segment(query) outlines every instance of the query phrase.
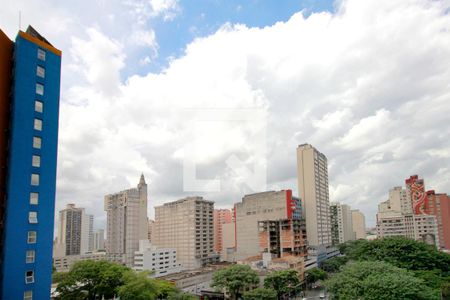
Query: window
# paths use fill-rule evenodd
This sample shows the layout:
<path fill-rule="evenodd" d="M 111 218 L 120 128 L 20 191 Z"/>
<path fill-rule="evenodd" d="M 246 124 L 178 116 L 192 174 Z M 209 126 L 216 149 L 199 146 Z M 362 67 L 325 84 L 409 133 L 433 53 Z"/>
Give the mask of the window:
<path fill-rule="evenodd" d="M 40 131 L 42 131 L 42 120 L 40 119 L 36 119 L 38 118 L 34 119 L 34 129 Z"/>
<path fill-rule="evenodd" d="M 31 185 L 34 186 L 38 186 L 39 184 L 39 174 L 32 174 L 31 177 Z"/>
<path fill-rule="evenodd" d="M 43 102 L 36 100 L 35 101 L 35 111 L 41 113 L 43 112 Z"/>
<path fill-rule="evenodd" d="M 38 59 L 41 59 L 39 60 L 45 61 L 46 57 L 46 52 L 43 50 L 42 49 L 38 49 L 37 55 Z"/>
<path fill-rule="evenodd" d="M 36 86 L 36 94 L 40 95 L 44 95 L 44 86 L 41 84 L 37 83 Z"/>
<path fill-rule="evenodd" d="M 42 66 L 37 66 L 36 74 L 38 77 L 45 78 L 45 68 L 41 67 Z"/>
<path fill-rule="evenodd" d="M 24 294 L 24 300 L 32 300 L 32 295 L 33 297 L 32 291 L 25 291 Z"/>
<path fill-rule="evenodd" d="M 34 192 L 33 192 L 31 193 L 30 194 L 30 204 L 32 204 L 37 205 L 38 203 L 39 198 L 39 194 Z"/>
<path fill-rule="evenodd" d="M 26 252 L 26 263 L 34 263 L 35 261 L 35 251 L 33 250 L 29 250 L 27 251 Z"/>
<path fill-rule="evenodd" d="M 34 271 L 30 270 L 28 271 L 26 271 L 25 276 L 25 280 L 26 284 L 34 283 Z"/>
<path fill-rule="evenodd" d="M 37 212 L 33 211 L 32 211 L 30 212 L 29 213 L 29 222 L 30 224 L 34 224 L 38 223 L 37 216 Z"/>
<path fill-rule="evenodd" d="M 33 148 L 37 149 L 41 149 L 41 145 L 42 141 L 41 138 L 37 137 L 33 137 Z"/>
<path fill-rule="evenodd" d="M 38 155 L 33 155 L 32 158 L 32 166 L 35 167 L 40 167 L 40 156 Z"/>
<path fill-rule="evenodd" d="M 37 239 L 37 232 L 35 231 L 28 231 L 28 235 L 27 242 L 29 244 L 35 244 Z"/>

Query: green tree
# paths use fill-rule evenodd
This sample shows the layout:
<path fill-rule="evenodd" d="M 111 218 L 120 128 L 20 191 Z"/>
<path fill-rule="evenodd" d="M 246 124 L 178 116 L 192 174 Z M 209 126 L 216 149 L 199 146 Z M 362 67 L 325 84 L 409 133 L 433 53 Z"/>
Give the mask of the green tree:
<path fill-rule="evenodd" d="M 340 251 L 352 260 L 367 260 L 372 261 L 376 260 L 385 261 L 397 267 L 412 270 L 441 270 L 443 276 L 450 276 L 450 255 L 437 250 L 436 248 L 422 242 L 402 237 L 390 237 L 368 241 L 361 240 L 349 242 L 339 245 Z"/>
<path fill-rule="evenodd" d="M 330 273 L 334 273 L 339 271 L 341 267 L 347 263 L 348 261 L 348 257 L 344 256 L 337 256 L 323 262 L 321 268 L 325 271 Z"/>
<path fill-rule="evenodd" d="M 432 289 L 425 284 L 424 281 L 414 276 L 414 273 L 394 266 L 388 263 L 380 261 L 362 261 L 358 262 L 352 262 L 343 267 L 341 271 L 332 277 L 324 283 L 329 292 L 331 293 L 334 299 L 354 299 L 377 300 L 409 299 L 422 300 L 430 300 L 439 299 L 439 291 Z"/>
<path fill-rule="evenodd" d="M 58 299 L 91 299 L 100 298 L 103 296 L 106 298 L 113 298 L 117 293 L 118 287 L 124 284 L 123 274 L 131 269 L 121 265 L 105 261 L 81 261 L 76 263 L 75 263 L 68 273 L 62 278 L 58 285 L 56 290 L 59 294 Z"/>
<path fill-rule="evenodd" d="M 318 268 L 313 268 L 311 269 L 306 271 L 305 274 L 306 278 L 306 282 L 309 284 L 311 284 L 319 280 L 325 280 L 328 276 L 328 275 L 325 271 Z"/>
<path fill-rule="evenodd" d="M 158 285 L 156 281 L 149 278 L 147 272 L 134 273 L 136 272 L 128 272 L 124 274 L 124 278 L 125 284 L 118 288 L 118 294 L 121 300 L 152 300 L 157 299 L 158 293 Z"/>
<path fill-rule="evenodd" d="M 52 273 L 52 283 L 55 284 L 59 283 L 66 277 L 68 273 L 66 272 L 56 272 Z"/>
<path fill-rule="evenodd" d="M 272 289 L 276 291 L 278 299 L 280 299 L 282 295 L 286 294 L 290 292 L 300 283 L 297 271 L 293 270 L 281 270 L 283 271 L 278 271 L 270 273 L 264 280 L 264 287 L 268 289 Z"/>
<path fill-rule="evenodd" d="M 247 265 L 234 265 L 224 269 L 220 270 L 214 273 L 211 286 L 218 290 L 225 289 L 230 295 L 234 299 L 241 295 L 244 291 L 251 288 L 255 286 L 259 283 L 259 278 L 257 272 L 253 270 Z"/>
<path fill-rule="evenodd" d="M 252 290 L 248 291 L 243 294 L 243 300 L 276 300 L 277 298 L 277 294 L 274 290 L 266 288 L 257 288 Z"/>
<path fill-rule="evenodd" d="M 198 300 L 198 297 L 194 295 L 186 293 L 175 293 L 177 294 L 173 294 L 169 295 L 167 299 L 170 300 Z"/>

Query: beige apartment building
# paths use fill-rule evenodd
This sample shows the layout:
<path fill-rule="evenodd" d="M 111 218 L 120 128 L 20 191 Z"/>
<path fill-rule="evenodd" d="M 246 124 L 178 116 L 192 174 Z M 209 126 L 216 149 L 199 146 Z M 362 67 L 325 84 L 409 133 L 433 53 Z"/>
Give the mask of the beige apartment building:
<path fill-rule="evenodd" d="M 326 257 L 326 248 L 332 244 L 331 233 L 329 195 L 327 157 L 309 144 L 303 144 L 298 146 L 297 151 L 297 159 L 298 189 L 299 195 L 304 204 L 304 216 L 306 220 L 306 224 L 309 247 L 310 254 L 319 256 L 319 260 Z"/>
<path fill-rule="evenodd" d="M 93 244 L 94 240 L 93 231 L 93 215 L 86 214 L 84 208 L 79 208 L 75 207 L 75 204 L 67 204 L 66 208 L 60 211 L 57 228 L 57 235 L 56 242 L 54 245 L 54 254 L 59 257 L 70 255 L 78 255 L 87 253 L 93 251 Z"/>
<path fill-rule="evenodd" d="M 104 208 L 107 213 L 107 230 L 106 251 L 108 260 L 122 263 L 130 267 L 134 266 L 134 254 L 139 248 L 139 240 L 144 240 L 148 239 L 147 204 L 147 185 L 145 181 L 144 175 L 141 175 L 139 183 L 137 187 L 123 191 L 114 194 L 106 195 L 104 201 Z"/>
<path fill-rule="evenodd" d="M 352 221 L 353 231 L 355 235 L 355 239 L 366 239 L 366 228 L 365 217 L 363 213 L 358 210 L 353 210 L 351 211 L 352 217 Z"/>
<path fill-rule="evenodd" d="M 355 235 L 353 230 L 352 213 L 350 206 L 346 204 L 342 204 L 335 202 L 330 205 L 330 210 L 332 241 L 332 245 L 337 245 L 345 242 L 351 240 L 355 240 Z"/>
<path fill-rule="evenodd" d="M 189 270 L 199 268 L 219 260 L 219 255 L 214 252 L 214 231 L 213 220 L 214 202 L 205 200 L 201 197 L 188 197 L 174 202 L 166 203 L 163 205 L 155 207 L 155 219 L 152 236 L 152 244 L 158 247 L 171 248 L 175 248 L 177 253 L 177 258 L 184 269 Z"/>

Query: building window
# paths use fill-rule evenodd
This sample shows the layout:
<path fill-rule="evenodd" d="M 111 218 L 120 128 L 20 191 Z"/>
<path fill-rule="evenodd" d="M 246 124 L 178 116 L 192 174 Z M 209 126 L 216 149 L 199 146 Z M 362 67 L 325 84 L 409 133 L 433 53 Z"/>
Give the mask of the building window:
<path fill-rule="evenodd" d="M 34 271 L 30 270 L 28 271 L 26 271 L 25 276 L 25 283 L 27 284 L 34 283 Z"/>
<path fill-rule="evenodd" d="M 26 253 L 26 263 L 34 263 L 35 261 L 35 251 L 33 250 L 27 250 Z"/>
<path fill-rule="evenodd" d="M 39 198 L 39 194 L 34 192 L 30 193 L 30 204 L 37 205 L 38 203 Z"/>
<path fill-rule="evenodd" d="M 31 292 L 33 291 L 25 291 L 24 294 L 24 298 L 22 299 L 27 300 L 32 300 L 33 293 Z"/>
<path fill-rule="evenodd" d="M 38 155 L 33 155 L 32 158 L 32 166 L 35 167 L 40 167 L 40 156 Z"/>
<path fill-rule="evenodd" d="M 36 119 L 38 118 L 34 119 L 34 129 L 40 131 L 42 131 L 42 120 L 40 119 Z"/>
<path fill-rule="evenodd" d="M 39 184 L 39 174 L 32 174 L 31 177 L 31 185 L 34 186 L 38 186 Z"/>
<path fill-rule="evenodd" d="M 37 212 L 33 211 L 32 211 L 30 212 L 29 213 L 29 222 L 30 224 L 34 224 L 38 223 L 37 216 Z"/>
<path fill-rule="evenodd" d="M 38 83 L 36 83 L 36 94 L 40 95 L 44 95 L 44 86 L 42 84 Z"/>
<path fill-rule="evenodd" d="M 27 240 L 28 244 L 35 244 L 37 240 L 37 232 L 35 231 L 28 231 L 28 236 Z"/>
<path fill-rule="evenodd" d="M 33 148 L 37 149 L 41 149 L 41 145 L 42 141 L 41 138 L 37 137 L 33 137 Z"/>
<path fill-rule="evenodd" d="M 43 112 L 43 102 L 36 100 L 35 101 L 35 111 L 41 113 Z"/>
<path fill-rule="evenodd" d="M 45 68 L 42 67 L 38 65 L 37 67 L 36 74 L 38 77 L 45 78 Z"/>
<path fill-rule="evenodd" d="M 47 60 L 46 59 L 46 52 L 44 50 L 40 49 L 38 49 L 37 55 L 38 59 L 39 59 L 43 61 Z"/>

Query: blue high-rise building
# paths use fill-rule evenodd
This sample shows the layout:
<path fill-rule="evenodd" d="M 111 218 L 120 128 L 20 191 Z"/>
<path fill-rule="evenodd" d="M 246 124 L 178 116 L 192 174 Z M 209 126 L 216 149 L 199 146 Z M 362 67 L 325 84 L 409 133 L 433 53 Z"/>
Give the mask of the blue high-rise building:
<path fill-rule="evenodd" d="M 26 32 L 19 32 L 14 43 L 10 41 L 4 33 L 0 31 L 0 170 L 0 229 L 1 237 L 0 286 L 1 292 L 0 299 L 8 300 L 25 299 L 50 299 L 50 293 L 52 266 L 52 254 L 56 176 L 60 82 L 61 52 L 53 46 L 35 30 L 30 25 Z"/>

